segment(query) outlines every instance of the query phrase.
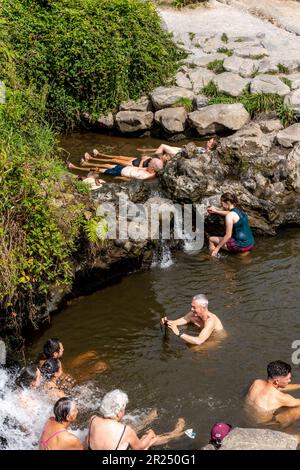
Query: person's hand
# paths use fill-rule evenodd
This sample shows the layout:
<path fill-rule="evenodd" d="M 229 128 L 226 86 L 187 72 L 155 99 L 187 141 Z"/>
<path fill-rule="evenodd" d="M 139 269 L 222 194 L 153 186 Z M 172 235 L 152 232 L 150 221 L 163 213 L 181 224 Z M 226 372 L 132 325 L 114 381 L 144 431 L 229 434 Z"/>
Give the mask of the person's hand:
<path fill-rule="evenodd" d="M 219 248 L 216 248 L 212 251 L 211 256 L 213 257 L 217 257 L 219 252 Z"/>
<path fill-rule="evenodd" d="M 171 329 L 175 335 L 178 335 L 179 334 L 179 330 L 177 326 L 173 323 L 175 322 L 172 322 L 168 321 L 167 325 L 169 329 Z"/>
<path fill-rule="evenodd" d="M 217 213 L 218 209 L 217 208 L 213 206 L 209 206 L 207 209 L 208 212 L 211 213 Z"/>

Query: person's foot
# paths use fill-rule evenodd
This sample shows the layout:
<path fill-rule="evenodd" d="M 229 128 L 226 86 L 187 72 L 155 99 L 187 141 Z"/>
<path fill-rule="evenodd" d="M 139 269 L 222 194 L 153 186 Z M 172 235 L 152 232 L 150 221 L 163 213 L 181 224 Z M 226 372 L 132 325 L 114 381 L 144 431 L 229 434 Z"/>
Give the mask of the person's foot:
<path fill-rule="evenodd" d="M 84 159 L 85 161 L 89 161 L 92 157 L 87 151 L 84 155 Z"/>
<path fill-rule="evenodd" d="M 93 149 L 93 153 L 94 157 L 101 155 L 100 154 L 100 153 L 97 149 Z"/>
<path fill-rule="evenodd" d="M 88 161 L 87 163 L 83 157 L 80 161 L 80 165 L 84 167 L 89 166 Z"/>
<path fill-rule="evenodd" d="M 75 165 L 70 162 L 67 164 L 67 168 L 70 169 L 75 169 Z"/>
<path fill-rule="evenodd" d="M 175 426 L 175 430 L 178 432 L 182 432 L 184 429 L 186 424 L 184 419 L 183 418 L 179 418 Z"/>

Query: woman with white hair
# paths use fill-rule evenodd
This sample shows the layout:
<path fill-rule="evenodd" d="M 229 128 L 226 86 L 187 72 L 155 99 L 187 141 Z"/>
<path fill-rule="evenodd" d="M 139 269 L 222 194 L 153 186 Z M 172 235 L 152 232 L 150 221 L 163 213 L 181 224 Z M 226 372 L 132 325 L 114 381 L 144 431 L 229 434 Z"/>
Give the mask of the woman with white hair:
<path fill-rule="evenodd" d="M 100 411 L 100 416 L 92 416 L 90 422 L 88 435 L 86 441 L 86 446 L 88 450 L 125 450 L 129 449 L 136 450 L 145 450 L 154 445 L 161 445 L 166 443 L 170 440 L 179 437 L 183 434 L 185 423 L 182 419 L 178 420 L 175 428 L 172 432 L 157 436 L 152 429 L 148 430 L 140 439 L 134 430 L 131 426 L 121 423 L 125 413 L 125 409 L 128 402 L 128 398 L 127 394 L 117 389 L 106 394 L 101 402 Z"/>

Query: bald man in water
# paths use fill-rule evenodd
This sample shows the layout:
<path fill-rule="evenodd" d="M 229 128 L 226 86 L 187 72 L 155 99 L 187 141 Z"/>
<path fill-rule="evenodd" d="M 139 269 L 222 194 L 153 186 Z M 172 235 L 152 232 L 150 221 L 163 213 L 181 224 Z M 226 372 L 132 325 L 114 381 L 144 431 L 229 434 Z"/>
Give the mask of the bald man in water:
<path fill-rule="evenodd" d="M 254 381 L 249 390 L 246 399 L 246 404 L 255 408 L 262 412 L 269 413 L 273 413 L 281 407 L 300 407 L 300 399 L 294 398 L 292 395 L 285 393 L 291 391 L 300 389 L 300 384 L 290 384 L 291 380 L 291 366 L 283 361 L 278 360 L 268 364 L 267 369 L 267 380 L 258 379 Z"/>
<path fill-rule="evenodd" d="M 174 334 L 188 343 L 195 345 L 201 345 L 211 336 L 213 332 L 221 332 L 225 333 L 223 326 L 219 318 L 214 314 L 208 310 L 208 300 L 205 295 L 200 294 L 193 297 L 191 305 L 191 311 L 184 316 L 172 321 L 165 317 L 161 319 L 161 323 L 167 326 Z M 199 336 L 192 336 L 179 330 L 178 326 L 183 326 L 191 322 L 201 329 Z"/>

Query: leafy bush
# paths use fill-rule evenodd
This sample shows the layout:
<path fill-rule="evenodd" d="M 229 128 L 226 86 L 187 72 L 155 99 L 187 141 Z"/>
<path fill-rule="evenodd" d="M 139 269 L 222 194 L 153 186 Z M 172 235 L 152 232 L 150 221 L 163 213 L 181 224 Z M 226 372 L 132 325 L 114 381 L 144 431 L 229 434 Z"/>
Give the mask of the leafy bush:
<path fill-rule="evenodd" d="M 185 108 L 187 112 L 191 112 L 193 109 L 193 102 L 190 98 L 186 98 L 182 97 L 183 98 L 179 98 L 174 104 L 173 107 L 183 107 Z"/>
<path fill-rule="evenodd" d="M 225 70 L 223 66 L 224 62 L 224 60 L 215 60 L 211 62 L 207 65 L 207 67 L 208 69 L 213 71 L 217 74 L 219 74 L 225 72 Z"/>
<path fill-rule="evenodd" d="M 217 52 L 226 54 L 226 55 L 230 57 L 231 56 L 233 55 L 233 50 L 229 49 L 225 47 L 220 47 L 222 48 L 218 48 L 217 51 Z"/>
<path fill-rule="evenodd" d="M 137 98 L 141 94 L 165 82 L 177 69 L 177 61 L 186 56 L 173 42 L 170 34 L 161 29 L 161 20 L 150 0 L 71 0 L 50 0 L 46 3 L 36 0 L 3 0 L 4 12 L 7 26 L 16 54 L 17 73 L 27 82 L 33 82 L 39 91 L 48 86 L 47 118 L 56 123 L 72 126 L 82 111 L 98 114 L 113 108 L 124 100 Z"/>
<path fill-rule="evenodd" d="M 175 6 L 177 8 L 181 8 L 188 5 L 195 5 L 201 3 L 207 3 L 208 0 L 173 0 L 173 6 Z"/>

